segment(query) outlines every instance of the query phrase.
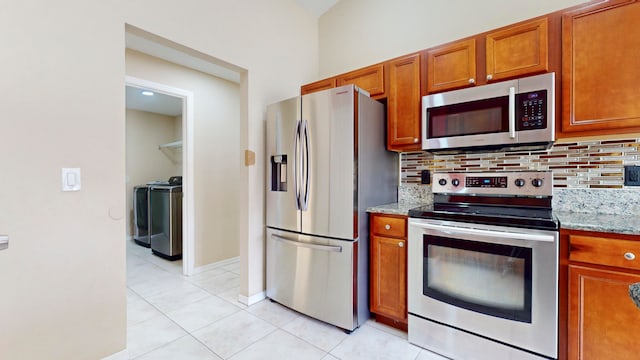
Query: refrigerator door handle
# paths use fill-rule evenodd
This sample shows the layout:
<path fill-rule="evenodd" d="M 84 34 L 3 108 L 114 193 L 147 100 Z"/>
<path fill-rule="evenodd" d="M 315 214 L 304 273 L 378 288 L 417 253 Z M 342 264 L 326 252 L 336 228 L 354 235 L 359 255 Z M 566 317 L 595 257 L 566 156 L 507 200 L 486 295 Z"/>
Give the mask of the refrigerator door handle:
<path fill-rule="evenodd" d="M 296 209 L 299 210 L 301 209 L 301 203 L 299 183 L 299 174 L 300 170 L 299 166 L 300 162 L 300 144 L 301 126 L 301 122 L 299 119 L 296 124 L 296 128 L 294 136 L 294 147 L 293 152 L 294 156 L 293 173 L 294 171 L 293 177 L 294 185 L 293 185 L 295 193 L 296 201 Z"/>
<path fill-rule="evenodd" d="M 298 247 L 308 248 L 310 249 L 326 251 L 331 252 L 342 252 L 342 247 L 340 246 L 322 245 L 318 244 L 306 243 L 287 238 L 279 235 L 272 234 L 272 237 L 277 240 L 284 243 Z"/>
<path fill-rule="evenodd" d="M 303 120 L 303 152 L 303 159 L 304 189 L 304 194 L 301 200 L 301 207 L 304 212 L 308 209 L 309 195 L 310 180 L 309 169 L 309 133 L 308 122 L 305 120 Z"/>

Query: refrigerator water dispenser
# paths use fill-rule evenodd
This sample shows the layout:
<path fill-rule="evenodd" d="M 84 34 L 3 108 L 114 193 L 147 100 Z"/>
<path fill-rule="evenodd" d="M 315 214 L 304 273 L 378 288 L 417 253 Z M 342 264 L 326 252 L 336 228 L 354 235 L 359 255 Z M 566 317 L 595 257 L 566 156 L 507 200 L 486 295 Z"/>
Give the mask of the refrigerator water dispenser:
<path fill-rule="evenodd" d="M 271 191 L 280 191 L 287 192 L 287 155 L 277 155 L 271 156 Z"/>

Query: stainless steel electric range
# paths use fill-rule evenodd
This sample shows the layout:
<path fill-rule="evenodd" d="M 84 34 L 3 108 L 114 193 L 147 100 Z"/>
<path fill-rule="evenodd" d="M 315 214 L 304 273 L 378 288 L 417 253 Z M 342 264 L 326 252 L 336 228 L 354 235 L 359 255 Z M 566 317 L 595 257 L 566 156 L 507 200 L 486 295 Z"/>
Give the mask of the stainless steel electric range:
<path fill-rule="evenodd" d="M 409 211 L 408 280 L 408 337 L 410 342 L 448 357 L 461 360 L 538 359 L 558 359 L 558 221 L 554 218 L 551 207 L 553 184 L 552 172 L 523 172 L 465 173 L 433 173 L 434 204 Z"/>

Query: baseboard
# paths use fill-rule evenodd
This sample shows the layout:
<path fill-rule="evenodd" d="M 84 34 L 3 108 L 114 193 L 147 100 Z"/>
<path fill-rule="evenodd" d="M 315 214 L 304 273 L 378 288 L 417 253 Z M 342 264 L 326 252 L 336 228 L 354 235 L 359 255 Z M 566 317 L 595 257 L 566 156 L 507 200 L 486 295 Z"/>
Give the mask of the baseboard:
<path fill-rule="evenodd" d="M 128 360 L 128 350 L 126 349 L 119 352 L 103 358 L 102 360 Z"/>
<path fill-rule="evenodd" d="M 250 306 L 266 298 L 266 294 L 264 291 L 257 294 L 247 297 L 242 295 L 238 295 L 238 301 L 243 304 Z"/>
<path fill-rule="evenodd" d="M 236 262 L 239 261 L 239 256 L 231 258 L 227 259 L 226 259 L 213 263 L 198 267 L 193 270 L 193 275 L 217 268 L 225 266 Z"/>

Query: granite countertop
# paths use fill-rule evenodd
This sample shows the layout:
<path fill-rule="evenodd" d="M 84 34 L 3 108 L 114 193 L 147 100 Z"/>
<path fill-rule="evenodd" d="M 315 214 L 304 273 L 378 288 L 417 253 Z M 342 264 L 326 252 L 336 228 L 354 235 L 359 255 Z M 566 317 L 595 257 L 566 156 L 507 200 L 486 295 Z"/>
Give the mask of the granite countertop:
<path fill-rule="evenodd" d="M 561 228 L 565 229 L 640 235 L 640 191 L 636 189 L 569 189 L 560 188 L 554 189 L 553 202 L 554 215 L 558 218 Z M 434 200 L 430 185 L 414 185 L 402 184 L 398 189 L 398 202 L 371 207 L 367 208 L 367 212 L 408 216 L 410 209 L 432 204 Z"/>
<path fill-rule="evenodd" d="M 385 204 L 377 206 L 367 208 L 366 212 L 372 213 L 376 213 L 398 215 L 402 215 L 407 216 L 410 209 L 418 207 L 425 205 L 424 203 L 404 202 L 397 202 L 395 203 Z"/>
<path fill-rule="evenodd" d="M 626 215 L 601 214 L 595 213 L 565 212 L 559 212 L 553 211 L 558 218 L 561 228 L 567 229 L 591 231 L 625 234 L 640 235 L 640 216 Z"/>
<path fill-rule="evenodd" d="M 561 228 L 566 229 L 592 231 L 614 233 L 640 235 L 640 216 L 626 215 L 620 215 L 558 211 L 553 211 L 560 222 Z M 373 213 L 390 214 L 407 216 L 410 209 L 426 205 L 425 203 L 401 202 L 369 207 L 366 212 Z"/>

